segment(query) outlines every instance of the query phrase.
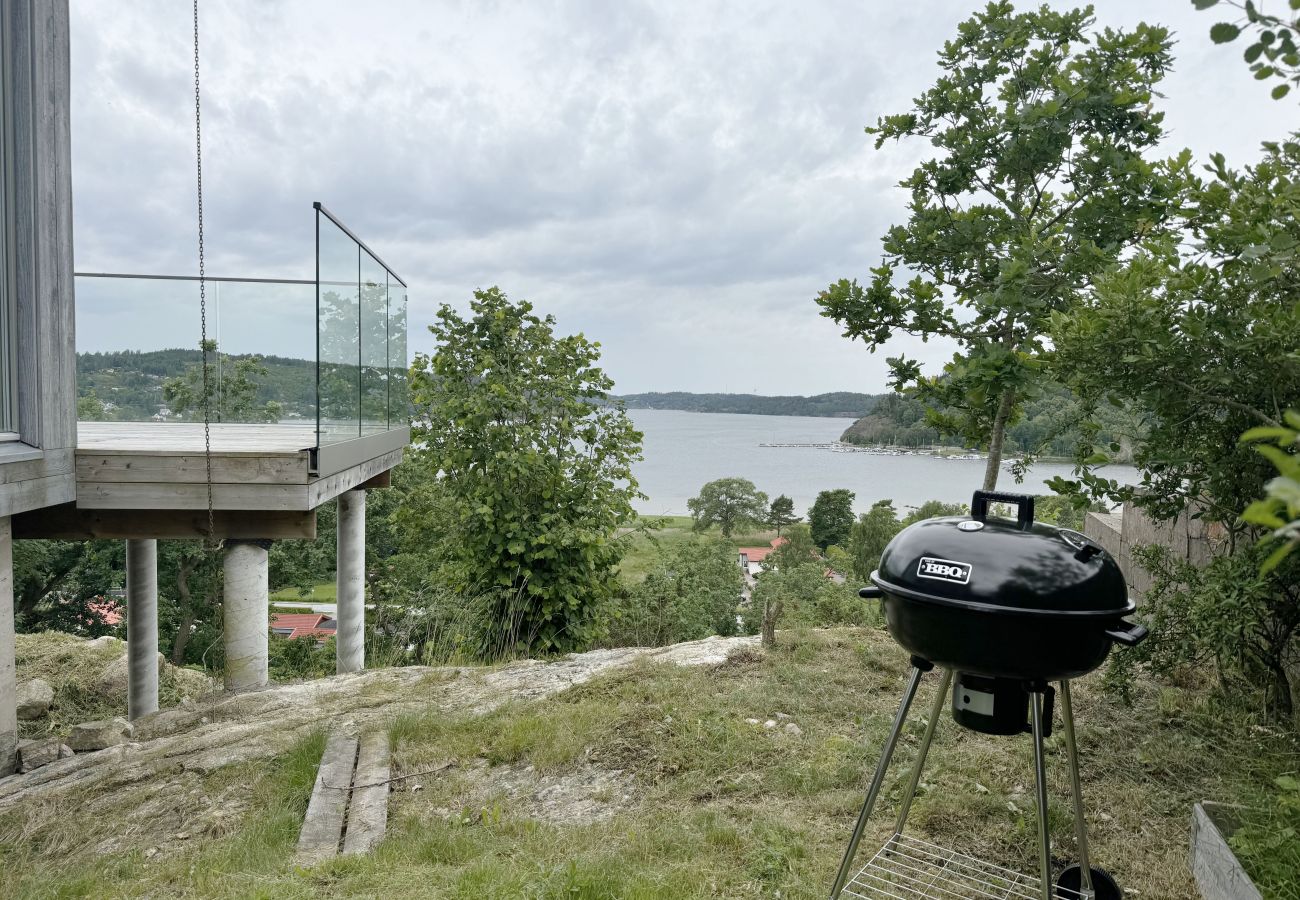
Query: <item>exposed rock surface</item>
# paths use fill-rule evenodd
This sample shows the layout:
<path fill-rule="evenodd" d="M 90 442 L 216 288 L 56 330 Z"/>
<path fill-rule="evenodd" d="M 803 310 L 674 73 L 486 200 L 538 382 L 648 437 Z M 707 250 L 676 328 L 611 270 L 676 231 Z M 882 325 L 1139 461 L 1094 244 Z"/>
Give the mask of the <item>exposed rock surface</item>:
<path fill-rule="evenodd" d="M 130 740 L 134 733 L 133 725 L 123 718 L 117 717 L 111 719 L 88 722 L 73 726 L 67 742 L 69 747 L 76 752 L 96 751 L 124 744 Z"/>
<path fill-rule="evenodd" d="M 70 747 L 61 743 L 58 738 L 48 738 L 39 740 L 26 740 L 19 743 L 17 751 L 17 763 L 19 772 L 26 773 L 59 760 L 74 755 Z"/>
<path fill-rule="evenodd" d="M 18 685 L 16 698 L 17 704 L 17 718 L 21 720 L 35 720 L 44 717 L 48 712 L 54 701 L 54 689 L 49 683 L 42 679 L 36 678 Z"/>
<path fill-rule="evenodd" d="M 386 727 L 397 715 L 435 710 L 484 713 L 511 701 L 540 699 L 642 659 L 684 665 L 721 665 L 731 653 L 757 648 L 758 637 L 713 638 L 662 648 L 624 648 L 592 651 L 551 661 L 525 661 L 497 667 L 411 667 L 382 669 L 281 686 L 253 693 L 213 695 L 136 720 L 134 733 L 123 719 L 85 725 L 109 725 L 120 737 L 103 741 L 101 752 L 83 753 L 78 745 L 94 750 L 85 741 L 69 742 L 79 755 L 54 762 L 33 772 L 0 779 L 0 811 L 26 800 L 45 800 L 75 789 L 110 802 L 110 793 L 130 787 L 139 815 L 176 823 L 176 832 L 221 829 L 230 817 L 223 811 L 218 822 L 191 825 L 185 817 L 204 809 L 224 809 L 229 803 L 180 804 L 177 790 L 189 773 L 204 773 L 234 763 L 278 755 L 320 727 L 334 726 L 356 733 Z"/>
<path fill-rule="evenodd" d="M 102 671 L 95 685 L 97 691 L 103 696 L 111 698 L 117 698 L 126 696 L 128 687 L 129 669 L 129 660 L 127 655 L 123 654 L 107 664 Z M 162 653 L 157 653 L 157 660 L 158 671 L 163 673 L 165 666 L 165 659 Z"/>

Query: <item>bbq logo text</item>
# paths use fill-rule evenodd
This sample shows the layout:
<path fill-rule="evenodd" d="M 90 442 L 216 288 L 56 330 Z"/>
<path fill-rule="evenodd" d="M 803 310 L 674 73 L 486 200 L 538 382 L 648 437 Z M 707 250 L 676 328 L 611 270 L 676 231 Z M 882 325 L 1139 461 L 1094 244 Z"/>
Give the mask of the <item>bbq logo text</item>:
<path fill-rule="evenodd" d="M 936 558 L 922 557 L 919 562 L 917 573 L 919 577 L 928 578 L 962 584 L 968 584 L 973 567 L 968 563 Z"/>

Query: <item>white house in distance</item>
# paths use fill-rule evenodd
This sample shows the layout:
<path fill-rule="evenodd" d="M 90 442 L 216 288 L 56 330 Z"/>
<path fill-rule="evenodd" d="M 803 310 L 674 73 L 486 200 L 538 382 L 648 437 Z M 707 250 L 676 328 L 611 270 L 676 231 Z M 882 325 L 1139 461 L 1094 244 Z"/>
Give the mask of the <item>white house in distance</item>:
<path fill-rule="evenodd" d="M 747 579 L 752 580 L 757 578 L 762 572 L 764 568 L 764 561 L 768 555 L 779 547 L 788 542 L 786 537 L 777 537 L 771 541 L 770 545 L 765 547 L 746 547 L 738 548 L 740 566 Z"/>

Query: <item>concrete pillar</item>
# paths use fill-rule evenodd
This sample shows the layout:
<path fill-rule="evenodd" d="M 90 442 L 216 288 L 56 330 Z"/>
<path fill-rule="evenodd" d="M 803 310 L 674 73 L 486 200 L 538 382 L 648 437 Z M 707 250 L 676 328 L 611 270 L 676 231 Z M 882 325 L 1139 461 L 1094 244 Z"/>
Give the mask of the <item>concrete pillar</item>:
<path fill-rule="evenodd" d="M 366 490 L 351 490 L 339 495 L 337 513 L 337 603 L 336 670 L 339 674 L 364 670 L 365 528 Z"/>
<path fill-rule="evenodd" d="M 128 718 L 132 720 L 156 711 L 159 705 L 158 688 L 157 541 L 153 539 L 127 539 L 126 543 L 127 643 L 128 665 Z"/>
<path fill-rule="evenodd" d="M 12 773 L 15 768 L 15 757 L 18 740 L 16 709 L 16 676 L 14 602 L 12 560 L 12 530 L 10 516 L 0 517 L 0 776 Z"/>
<path fill-rule="evenodd" d="M 268 683 L 268 643 L 269 621 L 268 541 L 242 540 L 227 540 L 224 544 L 224 596 L 225 685 L 228 690 L 236 691 L 262 688 Z"/>

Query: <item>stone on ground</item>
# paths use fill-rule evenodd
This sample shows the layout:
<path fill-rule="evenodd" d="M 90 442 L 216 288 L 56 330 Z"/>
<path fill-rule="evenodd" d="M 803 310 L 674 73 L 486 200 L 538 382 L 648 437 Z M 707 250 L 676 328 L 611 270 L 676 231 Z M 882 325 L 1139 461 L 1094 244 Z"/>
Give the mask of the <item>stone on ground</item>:
<path fill-rule="evenodd" d="M 131 724 L 123 718 L 117 717 L 107 720 L 101 720 L 84 723 L 73 726 L 67 742 L 68 746 L 76 753 L 99 750 L 127 743 L 133 736 L 134 730 Z"/>
<path fill-rule="evenodd" d="M 48 712 L 54 701 L 54 691 L 51 685 L 42 679 L 36 678 L 19 685 L 17 689 L 17 719 L 22 720 L 34 720 L 44 717 Z"/>
<path fill-rule="evenodd" d="M 47 739 L 21 741 L 18 746 L 17 755 L 18 770 L 22 773 L 27 773 L 65 757 L 64 753 L 66 749 L 66 756 L 73 755 L 71 749 L 62 744 L 57 738 L 45 738 Z"/>

